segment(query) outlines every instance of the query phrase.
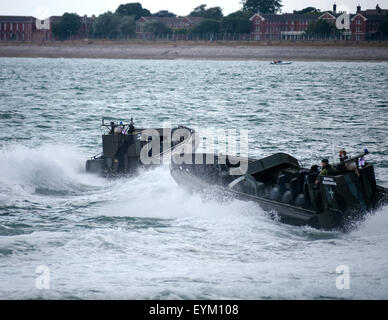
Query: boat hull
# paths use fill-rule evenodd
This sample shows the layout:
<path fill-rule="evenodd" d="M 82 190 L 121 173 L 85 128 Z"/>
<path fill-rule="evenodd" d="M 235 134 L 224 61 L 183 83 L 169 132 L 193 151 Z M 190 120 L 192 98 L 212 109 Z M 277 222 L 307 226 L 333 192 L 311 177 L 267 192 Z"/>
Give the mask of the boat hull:
<path fill-rule="evenodd" d="M 183 170 L 171 169 L 171 175 L 176 182 L 185 189 L 191 192 L 206 193 L 210 190 L 215 193 L 222 194 L 228 197 L 245 201 L 252 201 L 258 203 L 262 209 L 268 213 L 270 217 L 285 223 L 297 226 L 310 226 L 319 229 L 328 229 L 343 228 L 345 222 L 344 217 L 335 212 L 322 214 L 317 214 L 312 211 L 281 203 L 267 199 L 238 192 L 219 186 L 213 186 Z"/>
<path fill-rule="evenodd" d="M 245 201 L 252 201 L 258 203 L 263 210 L 269 214 L 269 216 L 281 222 L 297 226 L 308 226 L 319 229 L 330 230 L 337 229 L 343 231 L 347 231 L 354 227 L 354 221 L 360 221 L 366 216 L 369 211 L 376 209 L 379 205 L 387 203 L 388 199 L 387 190 L 381 187 L 377 187 L 377 191 L 367 210 L 363 207 L 357 206 L 342 211 L 328 208 L 318 211 L 311 208 L 307 208 L 269 199 L 268 197 L 263 197 L 234 190 L 224 185 L 217 183 L 217 181 L 209 181 L 208 177 L 213 174 L 208 172 L 202 176 L 194 173 L 188 169 L 191 166 L 180 165 L 176 165 L 172 163 L 170 167 L 171 174 L 174 180 L 181 186 L 190 191 L 208 194 L 213 192 L 216 196 L 221 194 L 227 197 L 238 199 Z"/>

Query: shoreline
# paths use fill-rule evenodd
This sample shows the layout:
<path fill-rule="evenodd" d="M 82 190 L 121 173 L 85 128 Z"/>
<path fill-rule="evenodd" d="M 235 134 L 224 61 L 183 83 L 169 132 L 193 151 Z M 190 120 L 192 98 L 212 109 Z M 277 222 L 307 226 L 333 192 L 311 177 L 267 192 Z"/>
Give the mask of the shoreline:
<path fill-rule="evenodd" d="M 116 43 L 108 42 L 80 42 L 45 43 L 41 44 L 29 43 L 0 43 L 0 57 L 41 58 L 80 58 L 103 59 L 144 59 L 167 60 L 245 60 L 262 61 L 283 60 L 304 61 L 372 61 L 381 62 L 388 61 L 388 47 L 385 43 L 381 44 L 377 43 L 370 45 L 365 44 L 357 46 L 331 43 L 327 44 L 322 43 L 308 44 L 285 44 L 280 43 L 263 45 L 242 43 L 198 43 L 192 42 L 188 43 L 182 42 L 172 43 L 160 42 L 162 43 L 152 42 L 135 43 L 127 42 Z"/>

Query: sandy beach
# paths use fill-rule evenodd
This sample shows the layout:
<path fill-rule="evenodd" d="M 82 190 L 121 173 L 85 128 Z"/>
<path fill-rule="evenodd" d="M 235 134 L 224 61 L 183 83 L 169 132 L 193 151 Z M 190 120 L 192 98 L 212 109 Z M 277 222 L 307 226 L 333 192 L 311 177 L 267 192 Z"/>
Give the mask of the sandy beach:
<path fill-rule="evenodd" d="M 388 61 L 388 48 L 387 44 L 373 45 L 361 44 L 357 46 L 326 44 L 309 44 L 289 45 L 285 44 L 269 45 L 231 44 L 177 43 L 157 43 L 153 42 L 135 43 L 84 43 L 80 42 L 70 43 L 54 43 L 41 44 L 0 43 L 0 57 L 35 57 L 58 58 L 94 58 L 117 59 L 199 59 L 222 60 L 272 60 L 277 59 L 281 60 L 346 61 Z"/>

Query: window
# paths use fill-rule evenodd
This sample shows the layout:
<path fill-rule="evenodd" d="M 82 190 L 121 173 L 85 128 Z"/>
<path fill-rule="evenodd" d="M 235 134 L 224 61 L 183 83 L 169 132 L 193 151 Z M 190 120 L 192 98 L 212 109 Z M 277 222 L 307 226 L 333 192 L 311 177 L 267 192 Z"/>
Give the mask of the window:
<path fill-rule="evenodd" d="M 25 31 L 25 24 L 23 24 L 22 27 L 23 31 Z"/>
<path fill-rule="evenodd" d="M 359 26 L 356 27 L 356 32 L 360 32 L 361 30 Z"/>
<path fill-rule="evenodd" d="M 19 31 L 19 24 L 16 24 L 16 30 Z"/>
<path fill-rule="evenodd" d="M 256 32 L 260 32 L 260 26 L 256 26 Z"/>
<path fill-rule="evenodd" d="M 359 41 L 360 39 L 360 35 L 356 35 L 356 40 Z"/>
<path fill-rule="evenodd" d="M 10 31 L 13 31 L 13 25 L 14 24 L 10 23 Z"/>
<path fill-rule="evenodd" d="M 361 19 L 357 19 L 356 22 L 356 24 L 359 24 L 357 25 L 361 24 Z"/>

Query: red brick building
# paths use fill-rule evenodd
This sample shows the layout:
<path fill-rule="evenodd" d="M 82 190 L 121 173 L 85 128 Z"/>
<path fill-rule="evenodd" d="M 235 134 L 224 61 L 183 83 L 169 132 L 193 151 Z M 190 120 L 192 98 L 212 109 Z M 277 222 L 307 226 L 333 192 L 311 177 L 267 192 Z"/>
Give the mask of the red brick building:
<path fill-rule="evenodd" d="M 344 14 L 336 12 L 336 6 L 334 3 L 333 11 L 320 14 L 322 15 L 310 14 L 290 14 L 286 13 L 281 15 L 275 14 L 263 14 L 257 13 L 250 18 L 252 23 L 251 40 L 293 40 L 301 38 L 305 33 L 309 24 L 315 22 L 320 19 L 335 24 L 338 18 Z M 355 14 L 349 14 L 350 23 L 347 29 L 343 30 L 341 38 L 355 40 L 380 39 L 382 37 L 380 29 L 381 24 L 387 17 L 388 13 L 388 9 L 381 9 L 377 4 L 376 9 L 362 11 L 360 6 L 357 6 L 357 10 Z"/>
<path fill-rule="evenodd" d="M 388 9 L 381 9 L 377 4 L 375 9 L 368 9 L 364 11 L 362 11 L 360 6 L 358 6 L 358 13 L 363 17 L 366 22 L 365 29 L 364 29 L 366 34 L 364 38 L 369 39 L 382 39 L 383 35 L 381 33 L 380 27 L 384 20 L 387 19 L 388 15 Z"/>
<path fill-rule="evenodd" d="M 306 14 L 284 14 L 280 15 L 274 14 L 260 14 L 258 13 L 250 18 L 252 25 L 251 40 L 269 40 L 292 39 L 296 39 L 303 35 L 309 24 L 314 22 L 318 19 L 318 15 Z"/>
<path fill-rule="evenodd" d="M 44 20 L 40 20 L 30 16 L 0 16 L 0 41 L 8 41 L 12 40 L 19 41 L 40 41 L 55 40 L 51 30 L 52 24 L 59 22 L 62 16 L 52 16 Z M 84 16 L 81 19 L 81 28 L 78 34 L 72 35 L 72 39 L 83 39 L 88 37 L 91 26 L 95 19 L 95 16 L 90 17 Z"/>
<path fill-rule="evenodd" d="M 336 5 L 333 5 L 333 11 L 317 14 L 264 14 L 257 13 L 250 18 L 252 25 L 250 40 L 295 40 L 304 37 L 305 32 L 310 24 L 320 20 L 325 20 L 334 24 L 344 13 L 336 13 Z M 61 16 L 52 16 L 44 20 L 39 20 L 30 16 L 0 16 L 0 41 L 7 41 L 11 40 L 22 41 L 40 41 L 55 40 L 51 31 L 52 24 L 60 21 Z M 381 27 L 382 23 L 388 16 L 388 9 L 382 9 L 377 5 L 375 9 L 368 9 L 363 11 L 360 6 L 357 6 L 357 10 L 355 14 L 349 14 L 350 22 L 341 35 L 341 39 L 362 40 L 378 40 L 383 38 Z M 161 17 L 152 16 L 148 17 L 142 17 L 136 21 L 136 37 L 142 39 L 152 38 L 152 34 L 146 30 L 146 25 L 150 23 L 157 22 L 163 23 L 167 27 L 176 31 L 181 30 L 190 29 L 200 24 L 204 19 L 200 17 Z M 90 17 L 84 16 L 81 19 L 81 28 L 78 34 L 71 35 L 71 39 L 81 39 L 88 38 L 92 24 L 96 18 L 95 16 Z M 185 39 L 185 36 L 178 32 L 173 36 L 177 39 Z"/>
<path fill-rule="evenodd" d="M 27 41 L 33 41 L 33 34 L 36 30 L 36 22 L 35 24 L 36 18 L 29 16 L 0 16 L 0 40 L 6 41 L 10 40 Z"/>

